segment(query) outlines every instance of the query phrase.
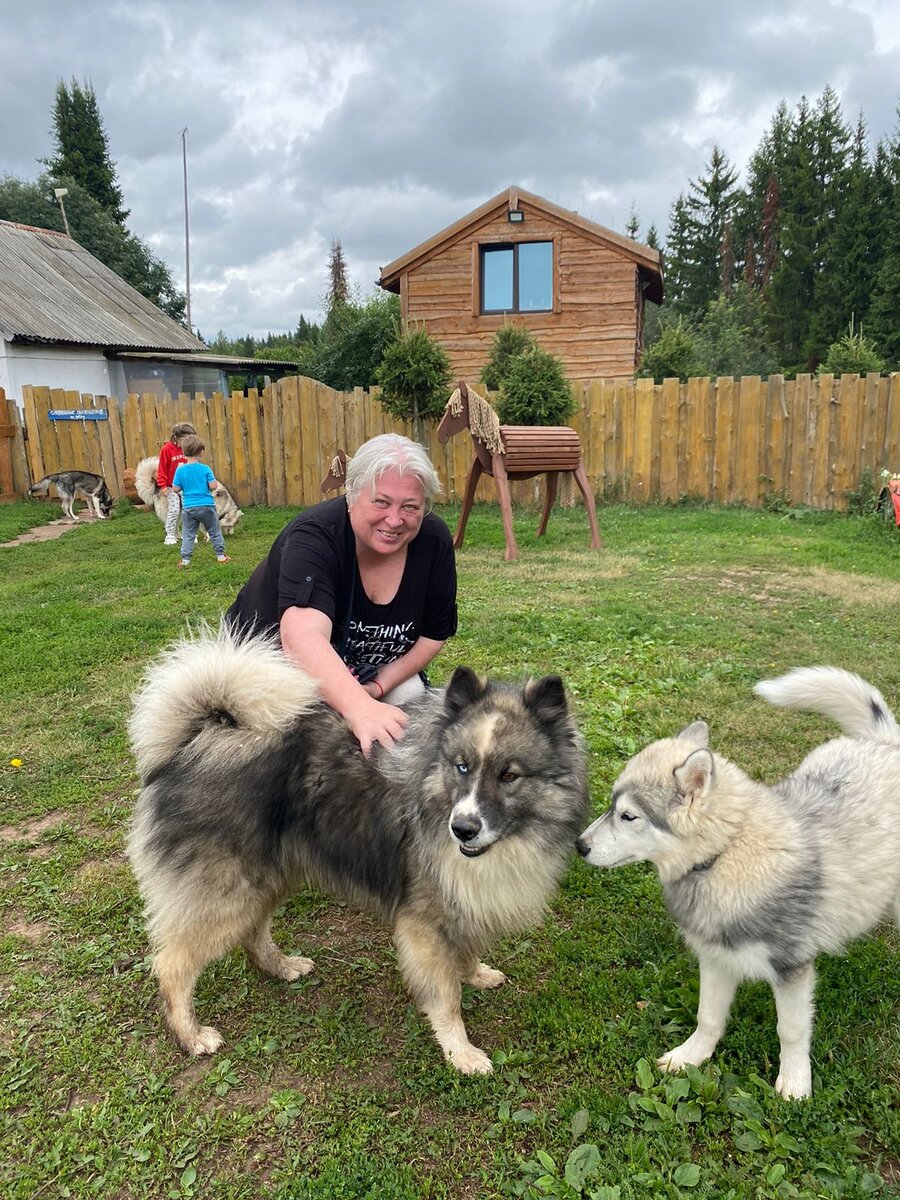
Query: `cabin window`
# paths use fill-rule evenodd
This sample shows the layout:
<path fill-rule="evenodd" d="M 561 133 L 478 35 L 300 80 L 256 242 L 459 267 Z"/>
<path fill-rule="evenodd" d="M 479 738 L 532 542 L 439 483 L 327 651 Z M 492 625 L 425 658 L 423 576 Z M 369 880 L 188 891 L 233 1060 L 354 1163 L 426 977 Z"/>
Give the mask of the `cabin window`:
<path fill-rule="evenodd" d="M 553 242 L 548 241 L 481 246 L 481 312 L 486 313 L 517 312 L 521 313 L 551 311 L 553 307 Z"/>

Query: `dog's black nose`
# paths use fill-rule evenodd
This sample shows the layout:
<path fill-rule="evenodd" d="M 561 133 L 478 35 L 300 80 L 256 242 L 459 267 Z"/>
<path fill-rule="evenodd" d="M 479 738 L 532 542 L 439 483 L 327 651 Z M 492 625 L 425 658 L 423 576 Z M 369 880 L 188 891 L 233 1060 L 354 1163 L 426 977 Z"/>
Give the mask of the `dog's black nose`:
<path fill-rule="evenodd" d="M 482 824 L 479 818 L 474 816 L 464 816 L 458 818 L 451 823 L 451 830 L 454 836 L 462 843 L 466 843 L 472 840 L 481 832 Z"/>
<path fill-rule="evenodd" d="M 579 854 L 586 858 L 590 852 L 590 847 L 586 841 L 580 836 L 576 841 L 576 848 Z"/>

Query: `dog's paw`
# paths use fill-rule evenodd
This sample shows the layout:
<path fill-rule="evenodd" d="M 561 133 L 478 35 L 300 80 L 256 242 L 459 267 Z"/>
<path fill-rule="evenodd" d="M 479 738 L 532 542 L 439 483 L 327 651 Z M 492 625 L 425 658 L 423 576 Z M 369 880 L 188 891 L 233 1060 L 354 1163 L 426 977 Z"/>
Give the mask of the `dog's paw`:
<path fill-rule="evenodd" d="M 776 1080 L 775 1087 L 776 1093 L 786 1099 L 799 1099 L 806 1098 L 812 1095 L 812 1084 L 810 1067 L 791 1070 L 782 1069 Z"/>
<path fill-rule="evenodd" d="M 291 982 L 310 974 L 316 969 L 314 963 L 311 959 L 298 955 L 286 955 L 282 957 L 282 971 L 280 977 L 286 981 Z"/>
<path fill-rule="evenodd" d="M 493 989 L 499 987 L 508 981 L 504 973 L 483 963 L 479 964 L 466 981 L 470 985 L 480 989 Z"/>
<path fill-rule="evenodd" d="M 688 1041 L 663 1055 L 657 1059 L 657 1065 L 663 1072 L 675 1072 L 681 1070 L 687 1066 L 700 1066 L 710 1055 L 692 1047 Z"/>
<path fill-rule="evenodd" d="M 447 1061 L 462 1074 L 491 1074 L 493 1070 L 493 1064 L 486 1053 L 473 1045 L 469 1044 L 452 1050 L 447 1053 Z"/>
<path fill-rule="evenodd" d="M 225 1041 L 218 1030 L 213 1027 L 198 1026 L 196 1032 L 182 1040 L 182 1045 L 187 1052 L 196 1056 L 212 1054 L 219 1050 Z"/>

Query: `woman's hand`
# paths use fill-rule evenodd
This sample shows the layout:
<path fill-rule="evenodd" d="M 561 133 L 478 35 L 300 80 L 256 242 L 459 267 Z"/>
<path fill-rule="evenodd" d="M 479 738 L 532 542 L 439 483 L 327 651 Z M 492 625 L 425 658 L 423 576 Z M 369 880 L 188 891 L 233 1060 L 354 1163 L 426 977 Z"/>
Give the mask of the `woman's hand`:
<path fill-rule="evenodd" d="M 344 710 L 343 715 L 360 744 L 364 756 L 369 756 L 376 742 L 387 748 L 403 737 L 409 717 L 407 713 L 392 705 L 383 703 L 371 696 L 368 692 L 369 685 L 364 685 L 359 702 Z"/>

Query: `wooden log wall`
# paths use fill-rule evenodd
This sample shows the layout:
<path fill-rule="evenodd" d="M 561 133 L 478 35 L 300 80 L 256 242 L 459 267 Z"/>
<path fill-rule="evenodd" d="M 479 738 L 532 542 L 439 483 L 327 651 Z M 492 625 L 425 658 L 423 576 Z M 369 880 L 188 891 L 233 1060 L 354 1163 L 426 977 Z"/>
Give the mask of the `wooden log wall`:
<path fill-rule="evenodd" d="M 824 509 L 842 509 L 867 468 L 876 481 L 882 468 L 900 469 L 900 373 L 890 376 L 796 377 L 693 379 L 687 381 L 605 380 L 573 384 L 578 409 L 570 422 L 581 437 L 586 469 L 596 495 L 638 503 L 689 498 L 757 506 L 776 493 L 793 503 Z M 289 377 L 258 392 L 227 397 L 130 395 L 125 401 L 39 387 L 23 389 L 28 479 L 20 479 L 22 487 L 52 471 L 78 467 L 103 473 L 114 495 L 124 493 L 123 471 L 159 449 L 176 422 L 191 421 L 207 445 L 206 459 L 241 504 L 306 506 L 321 499 L 320 484 L 338 447 L 353 453 L 366 438 L 389 430 L 411 435 L 410 428 L 386 415 L 374 392 L 339 393 L 309 378 Z M 430 423 L 423 435 L 450 499 L 460 499 L 473 454 L 470 436 L 463 432 L 441 447 Z M 53 421 L 49 409 L 107 409 L 107 421 Z M 542 491 L 542 479 L 514 484 L 513 495 L 519 503 L 537 500 Z M 482 479 L 476 498 L 484 502 L 497 499 L 492 479 Z M 7 402 L 8 424 L 14 423 L 12 402 Z"/>

